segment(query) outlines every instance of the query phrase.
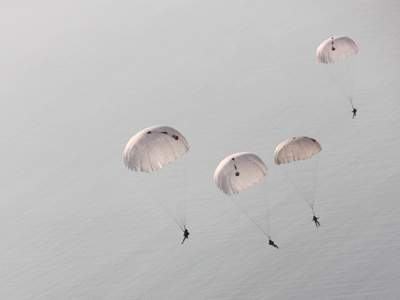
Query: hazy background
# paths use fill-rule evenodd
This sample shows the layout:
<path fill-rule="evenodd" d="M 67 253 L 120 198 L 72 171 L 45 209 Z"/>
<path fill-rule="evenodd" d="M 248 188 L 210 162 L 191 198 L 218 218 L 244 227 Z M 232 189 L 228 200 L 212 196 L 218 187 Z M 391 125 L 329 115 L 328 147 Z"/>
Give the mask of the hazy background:
<path fill-rule="evenodd" d="M 0 265 L 0 299 L 398 299 L 400 278 L 399 201 L 400 158 L 399 149 L 399 69 L 400 3 L 396 1 L 223 1 L 1 1 L 0 6 L 0 136 L 1 140 Z M 170 125 L 186 136 L 191 148 L 187 156 L 187 217 L 190 239 L 181 246 L 182 233 L 133 172 L 124 167 L 122 153 L 128 140 L 140 130 L 155 125 Z M 268 246 L 268 240 L 213 183 L 213 174 L 220 161 L 230 154 L 243 151 L 255 153 L 263 159 L 269 169 L 267 178 L 271 231 L 279 250 Z M 315 210 L 322 226 L 317 230 L 312 222 L 311 210 L 272 159 L 276 145 L 289 138 L 304 135 L 317 139 L 322 147 L 316 191 Z M 350 36 L 359 47 L 356 64 L 354 103 L 359 115 L 352 120 L 351 106 L 315 57 L 316 48 L 326 39 L 338 35 Z"/>

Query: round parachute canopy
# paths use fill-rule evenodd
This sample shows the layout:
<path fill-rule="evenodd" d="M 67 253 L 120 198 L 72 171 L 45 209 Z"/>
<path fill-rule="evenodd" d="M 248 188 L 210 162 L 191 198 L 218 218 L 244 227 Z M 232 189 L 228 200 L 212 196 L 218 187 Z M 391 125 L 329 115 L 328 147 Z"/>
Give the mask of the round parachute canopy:
<path fill-rule="evenodd" d="M 189 146 L 186 140 L 180 132 L 173 128 L 166 126 L 155 126 L 142 130 L 130 139 L 125 148 L 123 155 L 124 165 L 133 171 L 140 172 L 144 172 L 148 173 L 159 169 L 171 163 L 189 151 Z"/>
<path fill-rule="evenodd" d="M 310 158 L 320 152 L 322 149 L 319 143 L 314 139 L 307 137 L 294 137 L 283 142 L 276 147 L 274 158 L 277 165 L 289 163 L 294 162 L 300 160 L 305 160 Z"/>
<path fill-rule="evenodd" d="M 317 61 L 321 63 L 329 64 L 355 54 L 358 52 L 358 48 L 352 39 L 342 36 L 337 36 L 328 39 L 321 44 L 318 48 L 316 52 Z"/>
<path fill-rule="evenodd" d="M 236 194 L 252 186 L 266 176 L 268 169 L 262 160 L 255 154 L 245 152 L 231 155 L 224 159 L 217 168 L 214 174 L 214 180 L 217 187 L 224 193 L 228 195 Z"/>

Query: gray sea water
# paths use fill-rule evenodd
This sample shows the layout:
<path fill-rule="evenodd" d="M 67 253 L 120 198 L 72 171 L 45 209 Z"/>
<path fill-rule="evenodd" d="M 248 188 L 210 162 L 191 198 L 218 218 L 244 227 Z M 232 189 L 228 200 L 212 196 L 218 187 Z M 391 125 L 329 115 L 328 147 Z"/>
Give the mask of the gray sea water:
<path fill-rule="evenodd" d="M 261 1 L 67 1 L 1 1 L 0 6 L 0 109 L 1 166 L 0 239 L 0 299 L 368 299 L 395 299 L 399 298 L 399 121 L 399 3 L 395 1 L 285 1 L 277 3 Z M 124 167 L 122 153 L 128 140 L 143 128 L 165 124 L 178 129 L 187 139 L 191 148 L 187 156 L 187 217 L 190 239 L 181 245 L 182 233 L 134 173 Z M 280 250 L 268 246 L 268 240 L 214 184 L 213 174 L 220 161 L 236 152 L 252 152 L 262 158 L 269 170 L 265 183 L 268 187 L 269 218 L 272 235 Z M 295 136 L 309 136 L 319 141 L 323 149 L 320 154 L 315 195 L 315 211 L 322 227 L 315 229 L 310 208 L 274 161 L 274 150 L 280 142 Z M 316 48 L 327 38 L 337 35 L 350 36 L 360 48 L 356 60 L 354 103 L 359 111 L 353 121 L 350 104 L 315 57 Z"/>

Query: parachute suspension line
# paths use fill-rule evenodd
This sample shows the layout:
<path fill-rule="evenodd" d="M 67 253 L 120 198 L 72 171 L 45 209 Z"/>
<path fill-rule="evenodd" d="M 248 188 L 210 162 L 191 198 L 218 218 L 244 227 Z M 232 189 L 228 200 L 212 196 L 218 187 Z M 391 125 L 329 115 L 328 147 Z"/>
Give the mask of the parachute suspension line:
<path fill-rule="evenodd" d="M 311 175 L 309 174 L 307 174 L 305 168 L 303 168 L 298 172 L 301 174 L 301 178 L 302 184 L 303 182 L 306 187 L 305 186 L 305 191 L 307 194 L 307 199 L 305 199 L 307 203 L 308 203 L 311 207 L 313 202 L 309 203 L 310 199 L 312 201 L 311 197 L 312 199 L 311 189 L 312 191 L 310 184 L 311 184 L 309 178 L 307 177 Z M 304 164 L 302 163 L 307 163 L 308 166 L 309 164 L 309 160 L 312 158 L 310 158 L 306 161 L 308 162 L 304 161 L 298 163 Z M 306 153 L 306 150 L 305 150 L 303 145 L 300 145 L 303 151 L 301 152 Z M 300 165 L 298 165 L 298 168 L 300 168 Z"/>
<path fill-rule="evenodd" d="M 171 189 L 171 187 L 166 186 L 166 183 L 162 179 L 163 175 L 166 176 L 165 174 L 166 168 L 164 168 L 169 166 L 164 166 L 164 167 L 158 170 L 151 172 L 150 172 L 153 176 L 151 177 L 158 177 L 159 180 L 157 182 L 163 191 L 161 193 L 157 194 L 157 189 L 153 186 L 151 186 L 149 182 L 145 180 L 148 187 L 152 192 L 155 200 L 167 213 L 176 224 L 183 230 L 183 227 L 176 216 L 175 217 L 171 211 L 171 208 L 169 208 L 159 200 L 165 198 L 166 199 L 165 203 L 171 203 L 170 195 L 167 191 Z M 150 162 L 149 154 L 152 149 L 149 152 L 148 142 L 147 140 L 146 146 L 147 150 L 147 155 Z M 155 154 L 158 159 L 159 160 L 160 160 L 159 156 Z M 173 188 L 174 192 L 175 194 L 175 190 Z"/>
<path fill-rule="evenodd" d="M 170 146 L 171 150 L 172 149 L 174 157 L 176 158 L 176 154 L 173 147 L 168 139 L 169 135 L 165 135 L 164 137 L 167 142 Z M 176 181 L 178 185 L 179 183 L 177 172 L 177 160 L 175 160 L 174 163 L 173 162 L 176 171 L 175 172 L 175 181 Z M 174 195 L 175 199 L 178 199 L 178 196 L 175 189 L 171 187 L 168 187 L 173 190 Z M 164 166 L 167 167 L 169 166 Z"/>
<path fill-rule="evenodd" d="M 186 224 L 187 208 L 187 184 L 184 183 L 184 208 L 185 222 L 185 226 L 186 228 Z M 185 165 L 184 170 L 185 170 L 183 175 L 184 180 L 187 180 L 188 176 L 188 169 L 189 159 L 187 159 L 187 163 Z"/>
<path fill-rule="evenodd" d="M 292 183 L 299 192 L 305 201 L 308 203 L 307 199 L 308 199 L 310 195 L 308 193 L 309 190 L 305 185 L 307 181 L 304 177 L 305 177 L 305 172 L 301 170 L 301 166 L 299 165 L 303 164 L 303 161 L 295 161 L 294 157 L 292 155 L 293 162 L 288 164 L 285 165 L 287 166 L 283 166 L 285 172 L 285 168 L 285 167 L 293 169 L 293 175 L 292 174 L 291 176 L 292 172 L 286 173 L 287 178 L 288 176 Z M 299 147 L 297 154 L 297 156 L 300 156 L 300 149 Z M 297 178 L 298 178 L 297 183 L 297 185 L 295 181 L 293 176 L 294 174 L 296 179 Z M 303 150 L 304 152 L 304 147 Z"/>
<path fill-rule="evenodd" d="M 184 228 L 186 228 L 186 196 L 185 189 L 186 185 L 181 181 L 183 181 L 180 172 L 184 166 L 182 159 L 176 161 L 175 166 L 175 172 L 178 184 L 177 193 L 178 193 L 177 200 L 177 209 L 180 215 L 181 221 Z"/>
<path fill-rule="evenodd" d="M 176 190 L 176 210 L 180 218 L 183 228 L 186 229 L 186 203 L 187 203 L 186 199 L 187 193 L 186 194 L 187 187 L 184 183 L 185 178 L 187 178 L 187 165 L 185 161 L 185 157 L 182 157 L 174 162 L 175 168 L 175 173 L 177 185 Z M 175 156 L 177 155 L 172 147 Z"/>
<path fill-rule="evenodd" d="M 263 197 L 260 196 L 260 192 L 256 193 L 255 192 L 261 187 L 259 186 L 256 187 L 250 188 L 248 192 L 252 199 L 251 203 L 255 204 L 250 208 L 252 213 L 253 212 L 261 212 L 260 216 L 264 216 L 258 219 L 258 223 L 260 227 L 264 227 L 262 226 L 265 225 L 264 232 L 267 232 L 268 237 L 271 237 L 270 230 L 269 214 L 268 207 L 268 201 L 266 201 L 266 205 L 262 205 L 263 202 L 259 200 Z M 264 223 L 263 221 L 266 217 L 266 222 Z M 267 194 L 267 198 L 268 200 L 268 196 Z"/>
<path fill-rule="evenodd" d="M 267 226 L 268 230 L 267 230 L 269 233 L 266 233 L 258 223 L 247 213 L 245 209 L 243 209 L 232 197 L 232 200 L 249 219 L 263 232 L 266 236 L 270 238 L 270 230 L 269 224 L 268 207 L 266 212 L 267 216 Z M 248 207 L 251 211 L 262 212 L 264 211 L 264 207 L 257 201 L 254 195 L 254 189 L 251 189 L 247 191 L 250 196 L 251 196 L 252 200 L 251 202 L 250 200 L 250 207 Z M 234 156 L 231 160 L 233 164 L 233 167 L 235 172 L 235 176 L 240 176 L 240 172 L 237 167 L 236 164 Z M 258 166 L 257 164 L 254 165 Z M 230 182 L 230 177 L 229 180 Z M 231 186 L 231 181 L 230 184 Z"/>
<path fill-rule="evenodd" d="M 179 179 L 178 172 L 178 161 L 177 159 L 174 163 L 175 174 L 175 178 L 177 185 L 176 190 L 173 187 L 175 197 L 176 205 L 176 210 L 180 219 L 180 221 L 182 225 L 182 227 L 186 228 L 185 226 L 185 222 L 182 210 L 182 204 L 179 196 L 179 191 L 177 191 L 177 190 L 181 188 L 181 183 Z M 175 151 L 174 154 L 175 156 Z"/>
<path fill-rule="evenodd" d="M 185 229 L 186 228 L 186 224 L 187 220 L 186 221 L 187 213 L 187 184 L 183 183 L 183 204 L 184 225 Z M 187 175 L 188 165 L 189 161 L 187 158 L 187 160 L 184 164 L 184 171 L 182 175 L 183 176 L 183 180 L 185 180 L 188 178 Z"/>
<path fill-rule="evenodd" d="M 232 198 L 232 200 L 239 209 L 248 217 L 251 221 L 252 222 L 256 225 L 263 234 L 270 239 L 270 236 L 256 223 L 242 207 Z"/>
<path fill-rule="evenodd" d="M 302 174 L 297 165 L 302 162 L 297 163 L 292 155 L 293 162 L 285 165 L 283 170 L 285 171 L 286 176 L 290 179 L 292 183 L 299 192 L 300 193 L 304 200 L 306 200 L 308 196 L 306 187 L 304 186 L 304 182 Z M 288 168 L 293 169 L 293 172 L 286 173 L 285 168 Z M 290 174 L 294 174 L 298 179 L 298 183 L 295 182 L 294 177 Z"/>
<path fill-rule="evenodd" d="M 352 99 L 351 103 L 353 108 L 354 108 L 353 98 L 354 96 L 355 80 L 356 62 L 357 57 L 358 56 L 354 55 L 353 62 L 351 66 L 352 70 L 350 70 L 351 74 L 350 78 L 351 78 L 350 84 L 351 98 Z"/>
<path fill-rule="evenodd" d="M 307 189 L 303 192 L 307 194 L 307 198 L 305 198 L 305 200 L 313 210 L 314 206 L 314 205 L 316 186 L 318 170 L 318 166 L 319 160 L 313 156 L 305 161 L 301 162 L 307 164 L 307 168 L 303 168 L 299 173 L 303 174 L 300 177 L 301 181 L 306 183 Z M 298 167 L 301 169 L 299 165 Z"/>
<path fill-rule="evenodd" d="M 348 81 L 347 82 L 349 93 L 349 100 L 353 108 L 354 108 L 353 101 L 353 91 L 354 85 L 355 73 L 354 72 L 356 55 L 353 57 L 347 55 L 347 51 L 345 49 L 346 57 L 347 57 L 349 61 L 346 64 L 346 68 Z M 353 70 L 349 70 L 352 66 L 353 68 Z M 353 62 L 352 60 L 354 60 L 354 64 Z"/>
<path fill-rule="evenodd" d="M 265 210 L 266 208 L 266 213 L 265 215 L 267 219 L 266 224 L 267 224 L 267 228 L 269 235 L 270 239 L 272 235 L 271 233 L 270 220 L 270 219 L 269 201 L 267 200 L 269 199 L 268 192 L 268 185 L 266 188 L 266 203 Z"/>
<path fill-rule="evenodd" d="M 352 103 L 351 97 L 350 95 L 350 91 L 346 91 L 346 86 L 348 90 L 348 86 L 349 87 L 348 83 L 345 84 L 340 82 L 338 78 L 337 77 L 342 77 L 344 76 L 339 76 L 339 73 L 341 73 L 345 71 L 340 69 L 345 67 L 339 65 L 345 63 L 342 61 L 338 61 L 334 63 L 331 63 L 332 67 L 327 66 L 326 69 L 329 76 L 335 83 L 347 100 L 351 103 Z M 347 77 L 347 80 L 349 80 L 349 77 Z M 334 73 L 336 73 L 336 77 L 335 74 Z"/>
<path fill-rule="evenodd" d="M 188 178 L 187 177 L 187 164 L 184 164 L 182 177 L 181 176 L 179 185 L 183 184 L 183 192 L 182 207 L 183 205 L 182 211 L 183 219 L 183 225 L 185 229 L 186 227 L 186 213 L 187 195 L 187 185 L 182 182 L 183 181 L 182 178 Z"/>
<path fill-rule="evenodd" d="M 312 187 L 312 204 L 313 202 L 312 208 L 314 212 L 314 205 L 315 197 L 317 182 L 318 175 L 319 163 L 319 159 L 315 159 L 315 164 L 317 165 L 313 168 L 315 169 L 314 174 L 315 172 L 314 181 Z"/>
<path fill-rule="evenodd" d="M 183 199 L 181 201 L 179 195 L 176 190 L 172 188 L 174 191 L 176 206 L 176 208 L 175 208 L 178 213 L 179 217 L 180 217 L 181 227 L 186 228 L 186 217 L 184 209 L 182 206 L 185 206 L 186 199 L 185 195 L 183 195 Z M 179 180 L 178 171 L 178 161 L 177 159 L 174 163 L 175 169 L 175 179 L 177 184 L 180 189 L 181 187 L 181 181 Z M 173 146 L 168 139 L 171 136 L 167 135 L 165 137 L 173 152 L 175 159 L 176 157 L 176 153 Z"/>
<path fill-rule="evenodd" d="M 301 190 L 299 189 L 292 178 L 289 174 L 285 169 L 286 166 L 282 166 L 281 170 L 284 172 L 286 177 L 290 179 L 288 180 L 290 180 L 292 184 L 296 189 L 302 196 L 304 199 L 304 197 Z"/>
<path fill-rule="evenodd" d="M 186 184 L 183 183 L 183 179 L 187 178 L 187 167 L 182 158 L 180 159 L 175 161 L 175 171 L 178 185 L 177 192 L 178 192 L 177 199 L 177 210 L 179 214 L 183 227 L 186 228 L 186 202 L 187 204 L 186 197 L 186 188 L 187 190 Z"/>
<path fill-rule="evenodd" d="M 314 208 L 315 194 L 317 178 L 318 165 L 319 159 L 314 157 L 315 156 L 311 154 L 304 156 L 305 153 L 307 153 L 307 148 L 301 143 L 293 148 L 289 154 L 288 163 L 281 164 L 281 168 L 287 177 L 305 201 L 310 207 L 312 209 Z M 311 139 L 315 142 L 317 141 Z"/>
<path fill-rule="evenodd" d="M 179 221 L 170 211 L 159 199 L 162 199 L 162 196 L 158 195 L 160 194 L 155 193 L 155 197 L 154 198 L 155 200 L 165 211 L 178 226 L 178 227 L 182 229 L 182 227 Z M 153 189 L 147 181 L 148 188 L 151 190 Z"/>
<path fill-rule="evenodd" d="M 353 106 L 351 90 L 350 78 L 349 71 L 349 63 L 346 63 L 346 67 L 347 77 L 349 80 L 348 79 L 346 83 L 345 81 L 347 87 L 349 91 L 349 95 L 348 97 L 350 98 L 348 98 L 352 106 Z M 346 49 L 345 48 L 346 58 L 348 57 Z"/>
<path fill-rule="evenodd" d="M 295 173 L 299 179 L 300 180 L 298 180 L 302 189 L 302 193 L 301 194 L 308 205 L 312 206 L 310 203 L 310 190 L 307 184 L 308 182 L 306 174 L 306 170 L 304 170 L 304 166 L 299 165 L 302 164 L 304 164 L 304 161 L 300 161 L 294 164 L 293 163 L 293 168 L 296 170 Z"/>
<path fill-rule="evenodd" d="M 345 96 L 347 100 L 351 101 L 347 95 L 346 96 L 346 92 L 339 82 L 330 71 L 328 67 L 327 70 L 328 70 L 327 72 L 331 78 L 339 88 L 344 96 Z"/>
<path fill-rule="evenodd" d="M 319 159 L 315 157 L 315 154 L 314 156 L 310 158 L 307 160 L 309 167 L 309 171 L 307 181 L 309 185 L 309 198 L 311 202 L 310 205 L 313 210 L 314 205 L 315 195 L 316 186 L 318 170 L 318 165 Z"/>
<path fill-rule="evenodd" d="M 312 206 L 306 201 L 307 195 L 306 196 L 305 191 L 302 191 L 294 181 L 290 175 L 289 173 L 291 172 L 287 172 L 284 168 L 281 168 L 285 174 L 288 179 L 289 177 L 289 181 L 290 180 L 292 184 L 295 188 L 300 194 L 309 206 L 312 208 Z M 293 168 L 294 170 L 294 167 Z M 304 187 L 303 188 L 304 190 Z"/>
<path fill-rule="evenodd" d="M 145 183 L 153 196 L 153 198 L 164 210 L 178 226 L 180 228 L 183 230 L 183 229 L 177 218 L 173 216 L 171 212 L 167 209 L 161 201 L 158 200 L 162 198 L 162 197 L 150 184 L 146 179 L 147 178 L 142 179 L 142 182 L 146 182 Z"/>

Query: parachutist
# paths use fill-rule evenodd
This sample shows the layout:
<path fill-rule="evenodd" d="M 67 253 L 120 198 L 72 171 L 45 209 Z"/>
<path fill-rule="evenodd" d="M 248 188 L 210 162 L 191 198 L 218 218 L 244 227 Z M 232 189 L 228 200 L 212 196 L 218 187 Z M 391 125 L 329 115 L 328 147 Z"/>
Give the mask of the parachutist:
<path fill-rule="evenodd" d="M 187 240 L 189 235 L 190 234 L 186 228 L 185 228 L 183 236 L 184 236 L 184 238 L 181 244 L 183 244 L 186 238 Z"/>
<path fill-rule="evenodd" d="M 321 226 L 318 220 L 320 218 L 317 218 L 314 214 L 312 221 L 313 222 L 314 221 L 316 225 L 317 229 L 319 225 L 320 226 Z"/>
<path fill-rule="evenodd" d="M 280 248 L 276 245 L 275 244 L 270 238 L 269 241 L 269 245 L 273 246 L 278 249 Z"/>
<path fill-rule="evenodd" d="M 353 112 L 353 120 L 356 115 L 357 109 L 353 107 L 352 114 Z"/>

